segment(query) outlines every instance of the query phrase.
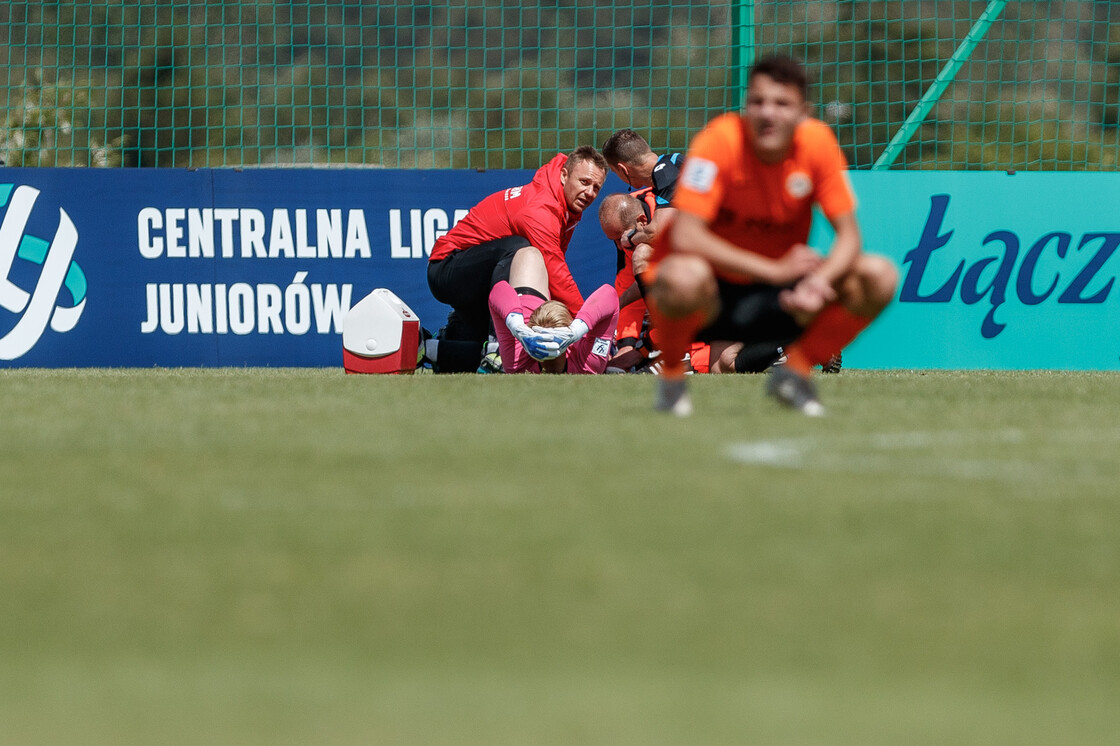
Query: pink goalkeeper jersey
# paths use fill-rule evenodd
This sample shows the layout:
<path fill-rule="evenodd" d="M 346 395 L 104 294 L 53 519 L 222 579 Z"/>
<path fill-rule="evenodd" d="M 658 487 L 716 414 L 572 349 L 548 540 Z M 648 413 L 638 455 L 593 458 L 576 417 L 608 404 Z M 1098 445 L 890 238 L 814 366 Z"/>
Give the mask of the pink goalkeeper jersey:
<path fill-rule="evenodd" d="M 606 369 L 619 314 L 618 298 L 612 285 L 603 285 L 588 297 L 575 317 L 588 325 L 589 331 L 585 336 L 571 345 L 565 352 L 567 374 L 600 374 Z M 530 357 L 506 326 L 505 319 L 509 313 L 521 312 L 527 322 L 533 311 L 545 302 L 533 295 L 520 296 L 508 282 L 501 281 L 494 286 L 489 296 L 489 306 L 499 344 L 499 352 L 505 373 L 541 373 L 540 363 Z"/>

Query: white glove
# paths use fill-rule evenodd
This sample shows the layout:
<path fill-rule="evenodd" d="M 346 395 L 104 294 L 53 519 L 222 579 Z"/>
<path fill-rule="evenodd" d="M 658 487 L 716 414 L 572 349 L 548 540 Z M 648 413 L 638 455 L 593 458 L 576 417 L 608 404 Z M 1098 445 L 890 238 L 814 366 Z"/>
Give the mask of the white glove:
<path fill-rule="evenodd" d="M 555 338 L 559 344 L 559 349 L 557 355 L 563 354 L 570 345 L 581 339 L 588 333 L 589 329 L 588 325 L 583 321 L 579 319 L 575 319 L 570 326 L 554 328 L 533 327 L 533 331 L 549 334 Z"/>
<path fill-rule="evenodd" d="M 516 311 L 507 315 L 505 319 L 506 326 L 526 351 L 534 359 L 540 361 L 556 358 L 562 353 L 558 339 L 551 332 L 555 330 L 534 331 L 525 324 L 523 314 Z"/>

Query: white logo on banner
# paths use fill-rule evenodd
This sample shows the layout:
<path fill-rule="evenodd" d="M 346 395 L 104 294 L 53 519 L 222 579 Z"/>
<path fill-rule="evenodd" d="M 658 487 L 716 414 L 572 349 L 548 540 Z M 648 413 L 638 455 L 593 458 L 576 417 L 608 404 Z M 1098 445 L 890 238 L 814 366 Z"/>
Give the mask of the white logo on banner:
<path fill-rule="evenodd" d="M 0 308 L 19 317 L 15 323 L 0 339 L 0 360 L 15 360 L 33 348 L 49 324 L 52 330 L 62 333 L 72 330 L 78 323 L 85 305 L 86 279 L 80 267 L 72 261 L 78 238 L 77 230 L 65 211 L 59 208 L 59 222 L 54 238 L 50 241 L 23 234 L 40 191 L 31 187 L 0 184 L 0 209 L 6 208 L 0 228 Z M 15 284 L 10 277 L 16 258 L 40 265 L 41 269 L 36 285 L 29 291 Z M 58 305 L 59 294 L 64 284 L 69 291 L 75 305 L 69 308 Z M 5 328 L 7 319 L 0 313 L 0 329 Z"/>

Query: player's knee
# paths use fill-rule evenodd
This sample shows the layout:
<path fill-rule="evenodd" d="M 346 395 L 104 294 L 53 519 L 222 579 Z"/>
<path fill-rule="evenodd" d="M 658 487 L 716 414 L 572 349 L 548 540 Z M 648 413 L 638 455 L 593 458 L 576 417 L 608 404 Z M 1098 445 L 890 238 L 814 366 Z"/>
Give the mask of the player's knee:
<path fill-rule="evenodd" d="M 846 298 L 845 305 L 854 312 L 864 316 L 875 317 L 893 300 L 899 278 L 899 274 L 893 263 L 881 256 L 872 254 L 865 254 L 860 257 L 854 270 L 847 278 L 842 288 L 842 293 Z"/>
<path fill-rule="evenodd" d="M 659 265 L 655 284 L 652 290 L 654 301 L 661 312 L 671 317 L 684 316 L 707 306 L 715 296 L 718 289 L 713 272 L 708 264 L 698 257 L 676 255 L 667 258 Z"/>
<path fill-rule="evenodd" d="M 877 255 L 864 255 L 863 259 L 862 276 L 868 303 L 880 310 L 886 307 L 894 297 L 899 279 L 899 274 L 895 265 L 884 257 Z"/>
<path fill-rule="evenodd" d="M 713 355 L 710 367 L 710 373 L 735 373 L 737 356 L 744 346 L 741 342 L 727 344 L 713 343 L 711 346 L 712 353 L 718 353 Z"/>
<path fill-rule="evenodd" d="M 514 260 L 518 262 L 526 262 L 539 260 L 543 262 L 543 254 L 539 249 L 531 245 L 518 248 L 514 256 Z"/>

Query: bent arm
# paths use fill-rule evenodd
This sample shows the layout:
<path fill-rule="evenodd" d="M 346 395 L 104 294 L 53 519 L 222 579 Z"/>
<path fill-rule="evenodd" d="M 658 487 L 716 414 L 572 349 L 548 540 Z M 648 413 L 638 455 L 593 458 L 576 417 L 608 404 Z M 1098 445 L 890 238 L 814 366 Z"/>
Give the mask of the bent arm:
<path fill-rule="evenodd" d="M 489 295 L 489 307 L 494 328 L 499 344 L 499 353 L 501 357 L 503 370 L 508 373 L 522 372 L 534 362 L 510 331 L 505 322 L 505 318 L 511 313 L 524 313 L 519 295 L 509 283 L 503 280 L 494 285 Z"/>
<path fill-rule="evenodd" d="M 629 250 L 619 249 L 624 258 L 624 266 L 616 274 L 615 284 L 619 308 L 624 307 L 642 298 L 641 290 L 635 278 L 634 259 L 633 249 Z"/>
<path fill-rule="evenodd" d="M 622 294 L 618 296 L 618 303 L 620 307 L 624 307 L 634 302 L 642 299 L 640 288 L 635 280 L 624 290 Z"/>
<path fill-rule="evenodd" d="M 589 329 L 588 336 L 613 336 L 614 329 L 617 325 L 620 304 L 611 285 L 603 285 L 590 295 L 576 317 L 586 323 Z"/>
<path fill-rule="evenodd" d="M 612 285 L 603 285 L 588 297 L 576 318 L 586 324 L 589 330 L 587 334 L 570 348 L 567 354 L 567 369 L 570 374 L 600 374 L 604 372 L 609 360 L 611 342 L 617 326 L 619 311 L 618 298 Z"/>
<path fill-rule="evenodd" d="M 815 272 L 834 286 L 852 270 L 862 250 L 862 242 L 861 233 L 854 212 L 848 212 L 829 220 L 835 232 L 835 237 L 829 251 L 822 264 Z"/>

